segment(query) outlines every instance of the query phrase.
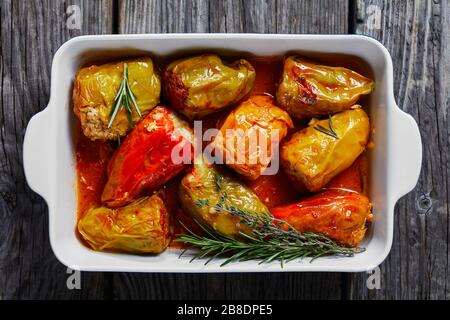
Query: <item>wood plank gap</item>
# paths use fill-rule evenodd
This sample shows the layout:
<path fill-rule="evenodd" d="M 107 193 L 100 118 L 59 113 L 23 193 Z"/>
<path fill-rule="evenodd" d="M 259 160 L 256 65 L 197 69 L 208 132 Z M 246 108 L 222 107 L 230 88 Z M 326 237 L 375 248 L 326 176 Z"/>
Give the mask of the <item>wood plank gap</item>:
<path fill-rule="evenodd" d="M 356 31 L 357 8 L 357 4 L 355 0 L 348 0 L 348 34 L 354 34 Z"/>
<path fill-rule="evenodd" d="M 112 34 L 119 34 L 119 30 L 120 12 L 120 0 L 112 0 Z"/>

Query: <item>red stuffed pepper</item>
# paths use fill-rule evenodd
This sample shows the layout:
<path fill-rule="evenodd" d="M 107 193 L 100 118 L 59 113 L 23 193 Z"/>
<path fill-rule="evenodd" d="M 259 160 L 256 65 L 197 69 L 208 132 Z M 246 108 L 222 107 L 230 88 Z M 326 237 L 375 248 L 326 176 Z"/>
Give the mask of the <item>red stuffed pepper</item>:
<path fill-rule="evenodd" d="M 284 206 L 280 206 L 272 209 L 271 213 L 278 219 L 286 221 L 293 227 L 301 232 L 310 232 L 323 234 L 346 246 L 356 247 L 362 240 L 366 231 L 366 222 L 372 221 L 372 206 L 367 197 L 355 192 L 336 190 L 331 190 L 305 199 L 296 203 Z"/>
<path fill-rule="evenodd" d="M 108 165 L 108 180 L 103 191 L 102 200 L 108 207 L 118 207 L 126 205 L 136 199 L 144 192 L 150 192 L 155 190 L 182 171 L 192 158 L 193 153 L 192 138 L 192 132 L 187 123 L 178 117 L 175 113 L 165 106 L 158 106 L 149 113 L 127 136 L 115 152 Z"/>

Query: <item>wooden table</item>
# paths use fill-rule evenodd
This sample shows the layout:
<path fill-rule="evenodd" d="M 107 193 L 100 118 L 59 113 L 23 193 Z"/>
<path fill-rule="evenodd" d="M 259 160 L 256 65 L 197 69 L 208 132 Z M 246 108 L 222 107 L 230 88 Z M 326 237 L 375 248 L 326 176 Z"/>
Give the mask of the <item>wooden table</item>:
<path fill-rule="evenodd" d="M 126 299 L 210 299 L 214 298 L 335 299 L 450 298 L 449 234 L 450 160 L 450 1 L 330 0 L 240 0 L 144 1 L 122 0 L 49 0 L 27 1 L 1 0 L 0 5 L 1 41 L 0 56 L 0 143 L 0 298 L 40 299 L 45 298 L 68 299 L 103 298 Z M 395 93 L 398 104 L 413 116 L 419 124 L 424 143 L 422 174 L 415 190 L 400 200 L 396 206 L 394 243 L 390 255 L 381 266 L 381 289 L 369 290 L 365 284 L 369 274 L 317 273 L 251 274 L 143 274 L 121 273 L 81 273 L 82 290 L 68 290 L 66 267 L 57 261 L 49 245 L 47 207 L 44 201 L 27 187 L 22 167 L 22 142 L 28 120 L 46 106 L 49 98 L 50 68 L 53 55 L 60 45 L 70 38 L 83 34 L 134 33 L 165 33 L 170 32 L 219 32 L 368 34 L 380 40 L 389 50 L 394 61 Z M 83 18 L 77 26 L 74 14 Z"/>

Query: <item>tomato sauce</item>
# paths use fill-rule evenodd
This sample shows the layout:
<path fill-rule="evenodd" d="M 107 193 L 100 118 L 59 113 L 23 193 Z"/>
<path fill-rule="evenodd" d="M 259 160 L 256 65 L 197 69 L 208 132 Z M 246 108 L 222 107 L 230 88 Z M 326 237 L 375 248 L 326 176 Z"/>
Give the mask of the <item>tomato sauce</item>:
<path fill-rule="evenodd" d="M 275 96 L 277 85 L 282 73 L 283 66 L 283 62 L 282 57 L 269 57 L 265 58 L 249 58 L 248 60 L 253 67 L 255 68 L 256 74 L 254 85 L 249 95 L 268 94 L 275 98 Z"/>
<path fill-rule="evenodd" d="M 298 201 L 302 194 L 296 190 L 296 188 L 291 184 L 289 179 L 281 168 L 275 175 L 265 175 L 261 176 L 255 180 L 247 183 L 250 188 L 270 210 L 273 207 Z"/>
<path fill-rule="evenodd" d="M 89 208 L 96 207 L 101 205 L 101 195 L 107 179 L 107 173 L 106 169 L 109 160 L 112 156 L 114 148 L 112 147 L 111 143 L 107 142 L 92 141 L 83 135 L 80 128 L 77 135 L 76 154 L 77 184 L 77 193 L 78 205 L 77 209 L 78 213 L 78 218 L 81 218 Z"/>
<path fill-rule="evenodd" d="M 327 184 L 325 188 L 339 188 L 346 189 L 367 195 L 367 157 L 365 152 L 359 156 L 351 166 L 339 174 L 335 177 Z"/>

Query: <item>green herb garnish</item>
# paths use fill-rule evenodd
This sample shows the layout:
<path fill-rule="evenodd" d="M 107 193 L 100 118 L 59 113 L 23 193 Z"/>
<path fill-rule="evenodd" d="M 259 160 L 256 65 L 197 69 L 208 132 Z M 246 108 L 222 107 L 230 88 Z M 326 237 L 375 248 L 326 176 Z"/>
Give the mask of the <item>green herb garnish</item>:
<path fill-rule="evenodd" d="M 127 114 L 131 129 L 133 127 L 132 112 L 131 104 L 133 106 L 140 118 L 142 118 L 142 115 L 136 100 L 135 96 L 130 87 L 128 79 L 128 67 L 126 63 L 124 65 L 123 78 L 120 86 L 113 103 L 110 114 L 110 120 L 107 127 L 110 128 L 119 111 L 125 107 Z"/>
<path fill-rule="evenodd" d="M 116 132 L 117 140 L 117 145 L 120 146 L 121 142 L 121 137 L 119 132 Z"/>
<path fill-rule="evenodd" d="M 335 255 L 352 256 L 365 250 L 361 248 L 350 248 L 341 246 L 326 236 L 314 233 L 301 233 L 286 222 L 275 218 L 270 214 L 261 214 L 257 215 L 220 202 L 220 204 L 211 207 L 217 212 L 226 212 L 241 219 L 241 223 L 248 226 L 252 230 L 251 234 L 240 232 L 240 238 L 233 238 L 223 235 L 212 228 L 194 219 L 204 232 L 204 235 L 198 235 L 182 224 L 189 234 L 179 234 L 175 241 L 187 244 L 189 249 L 194 249 L 198 251 L 191 260 L 209 257 L 205 264 L 220 256 L 228 256 L 221 266 L 234 262 L 256 259 L 260 260 L 260 264 L 275 261 L 280 261 L 282 267 L 286 263 L 296 259 L 301 259 L 307 257 L 312 257 L 312 261 L 320 256 L 329 255 Z M 208 200 L 197 200 L 196 205 L 200 207 L 209 205 Z"/>
<path fill-rule="evenodd" d="M 339 137 L 336 132 L 333 126 L 332 120 L 332 116 L 330 114 L 329 119 L 329 129 L 324 127 L 321 125 L 317 125 L 313 127 L 316 130 L 323 133 L 336 139 L 339 139 Z"/>

